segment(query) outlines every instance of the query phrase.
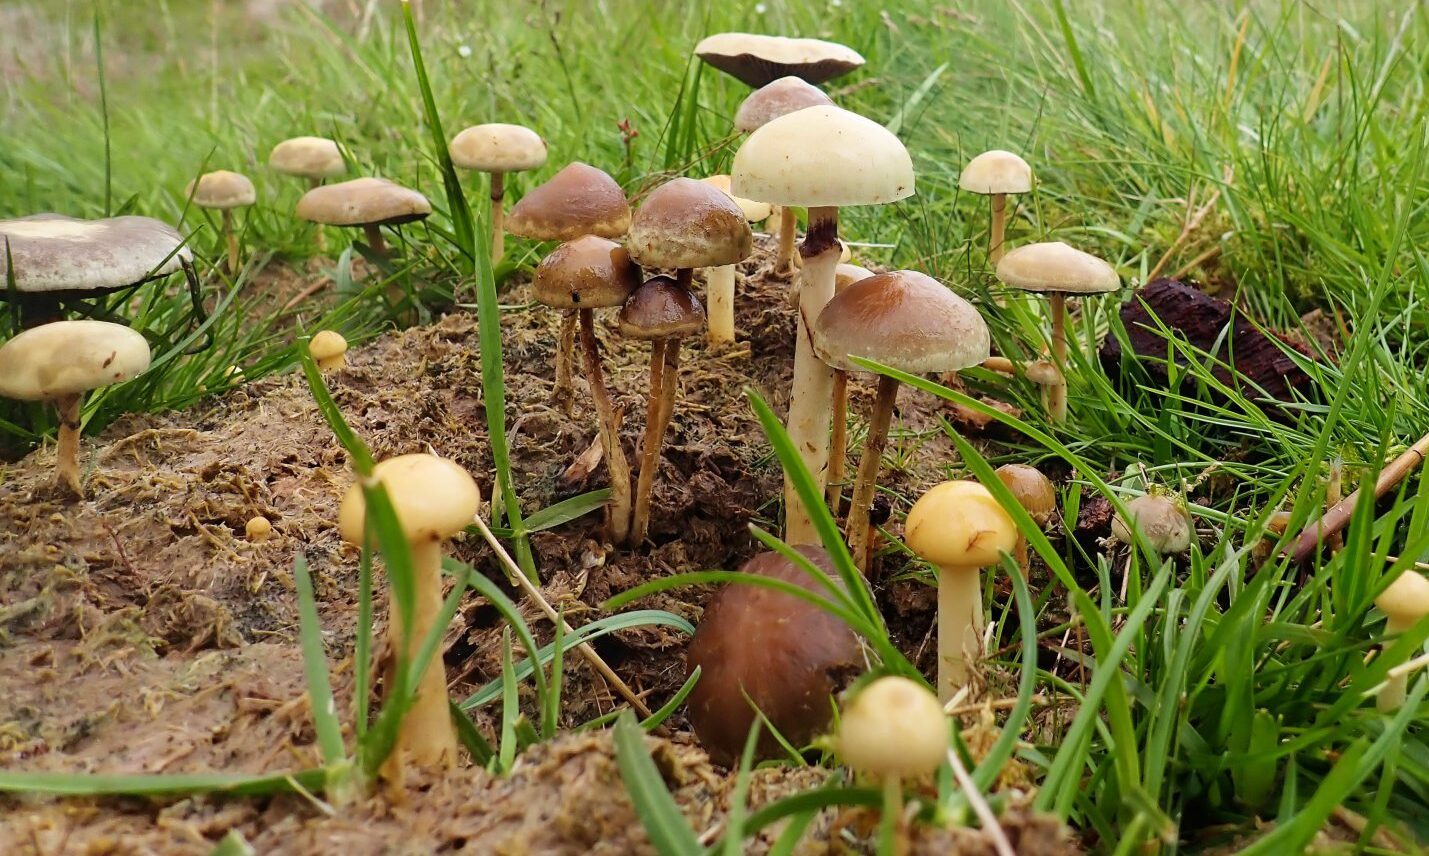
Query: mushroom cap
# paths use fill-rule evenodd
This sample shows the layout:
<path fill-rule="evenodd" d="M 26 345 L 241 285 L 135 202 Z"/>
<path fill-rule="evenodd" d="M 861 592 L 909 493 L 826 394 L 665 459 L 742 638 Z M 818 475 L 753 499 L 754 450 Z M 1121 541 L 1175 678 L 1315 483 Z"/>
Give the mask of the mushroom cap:
<path fill-rule="evenodd" d="M 506 215 L 506 230 L 512 234 L 530 239 L 567 241 L 586 235 L 613 238 L 623 236 L 631 225 L 631 212 L 624 192 L 610 175 L 599 169 L 580 162 L 572 162 L 547 181 L 526 193 Z"/>
<path fill-rule="evenodd" d="M 961 189 L 982 195 L 1027 193 L 1031 190 L 1032 171 L 1026 161 L 1016 154 L 1002 150 L 990 150 L 975 157 L 965 166 L 959 177 L 959 185 Z"/>
<path fill-rule="evenodd" d="M 701 180 L 705 184 L 712 186 L 729 196 L 738 205 L 747 221 L 756 222 L 764 220 L 771 216 L 773 210 L 772 206 L 767 203 L 750 200 L 736 196 L 731 191 L 731 177 L 725 173 L 707 177 Z"/>
<path fill-rule="evenodd" d="M 940 567 L 984 568 L 999 563 L 1001 553 L 1012 553 L 1018 532 L 1012 520 L 987 489 L 974 481 L 948 481 L 935 486 L 925 493 L 909 511 L 905 524 L 905 542 L 910 549 L 929 562 Z"/>
<path fill-rule="evenodd" d="M 343 354 L 348 350 L 349 344 L 341 334 L 332 330 L 322 330 L 313 335 L 308 345 L 309 352 L 315 360 L 323 360 L 332 358 Z"/>
<path fill-rule="evenodd" d="M 837 741 L 837 753 L 848 767 L 875 778 L 915 779 L 931 775 L 944 762 L 950 741 L 949 720 L 936 696 L 921 684 L 902 676 L 885 676 L 872 681 L 845 705 L 841 713 Z"/>
<path fill-rule="evenodd" d="M 839 370 L 861 372 L 867 370 L 849 361 L 851 356 L 860 356 L 912 373 L 954 371 L 981 363 L 989 356 L 989 334 L 984 320 L 972 305 L 935 280 L 919 272 L 904 270 L 874 275 L 851 284 L 835 294 L 820 313 L 813 326 L 812 339 L 815 353 L 825 362 Z"/>
<path fill-rule="evenodd" d="M 741 196 L 780 205 L 802 207 L 836 207 L 890 203 L 914 194 L 914 177 L 911 159 L 904 145 L 882 125 L 833 105 L 802 109 L 773 120 L 750 134 L 735 155 L 732 171 L 732 192 Z"/>
<path fill-rule="evenodd" d="M 1412 568 L 1401 573 L 1389 587 L 1375 599 L 1375 605 L 1388 616 L 1399 621 L 1416 621 L 1429 613 L 1429 580 Z"/>
<path fill-rule="evenodd" d="M 816 39 L 784 37 L 733 32 L 709 36 L 697 44 L 694 51 L 703 61 L 752 87 L 762 87 L 785 76 L 795 76 L 811 84 L 817 84 L 843 75 L 863 65 L 865 59 L 852 49 L 840 44 Z"/>
<path fill-rule="evenodd" d="M 1056 491 L 1050 479 L 1038 469 L 1029 465 L 1013 463 L 998 468 L 995 473 L 1039 527 L 1045 527 L 1056 510 Z"/>
<path fill-rule="evenodd" d="M 256 190 L 252 182 L 242 174 L 226 170 L 218 170 L 201 175 L 187 185 L 185 193 L 199 207 L 219 210 L 250 206 L 256 202 Z"/>
<path fill-rule="evenodd" d="M 758 88 L 745 98 L 737 110 L 734 121 L 735 129 L 747 133 L 756 130 L 776 118 L 807 107 L 833 105 L 832 99 L 820 89 L 797 76 L 786 76 Z"/>
<path fill-rule="evenodd" d="M 876 275 L 871 271 L 858 265 L 847 263 L 839 263 L 835 270 L 835 285 L 836 291 L 840 291 L 855 283 Z"/>
<path fill-rule="evenodd" d="M 520 125 L 501 123 L 488 123 L 465 128 L 450 141 L 449 150 L 453 162 L 457 167 L 485 172 L 517 172 L 541 167 L 547 160 L 547 145 L 535 131 Z"/>
<path fill-rule="evenodd" d="M 245 525 L 245 533 L 247 538 L 254 541 L 262 541 L 267 539 L 272 533 L 272 523 L 265 517 L 260 515 L 250 518 Z"/>
<path fill-rule="evenodd" d="M 668 276 L 654 276 L 630 294 L 619 312 L 619 329 L 622 335 L 631 338 L 652 340 L 683 337 L 698 333 L 704 328 L 706 321 L 705 309 L 696 295 Z"/>
<path fill-rule="evenodd" d="M 334 177 L 345 173 L 347 167 L 337 143 L 329 138 L 310 136 L 300 136 L 279 142 L 272 150 L 269 157 L 269 166 L 280 173 L 312 179 L 322 179 Z"/>
<path fill-rule="evenodd" d="M 627 250 L 609 239 L 592 235 L 587 235 L 561 244 L 540 262 L 533 277 L 533 290 L 535 298 L 544 305 L 559 309 L 593 309 L 620 306 L 641 285 L 641 271 L 631 260 Z"/>
<path fill-rule="evenodd" d="M 631 222 L 627 242 L 632 257 L 643 266 L 680 269 L 733 264 L 746 258 L 753 250 L 752 232 L 742 210 L 730 194 L 697 180 L 681 177 L 662 184 L 648 195 Z"/>
<path fill-rule="evenodd" d="M 178 232 L 173 227 L 149 217 L 131 216 L 86 220 L 50 213 L 0 221 L 0 284 L 4 278 L 7 264 L 6 247 L 14 270 L 16 290 L 24 292 L 104 291 L 135 285 L 177 271 L 192 255 Z"/>
<path fill-rule="evenodd" d="M 396 225 L 426 218 L 432 211 L 429 201 L 420 193 L 383 178 L 363 177 L 343 182 L 312 188 L 300 198 L 296 211 L 298 217 L 318 224 L 337 226 Z"/>
<path fill-rule="evenodd" d="M 1104 260 L 1076 249 L 1062 242 L 1045 242 L 1024 245 L 1008 251 L 997 265 L 996 277 L 1006 285 L 1026 291 L 1075 294 L 1109 292 L 1120 288 L 1120 279 L 1114 268 Z"/>
<path fill-rule="evenodd" d="M 1144 494 L 1126 503 L 1126 510 L 1133 525 L 1138 528 L 1155 551 L 1163 555 L 1180 554 L 1189 548 L 1193 532 L 1193 523 L 1188 513 L 1181 504 L 1169 497 L 1158 494 Z M 1119 512 L 1113 518 L 1111 530 L 1112 540 L 1130 545 L 1134 540 L 1131 528 Z"/>
<path fill-rule="evenodd" d="M 845 623 L 814 605 L 789 594 L 753 584 L 733 584 L 722 587 L 709 602 L 687 652 L 687 670 L 702 669 L 701 676 L 688 699 L 688 717 L 697 735 L 713 760 L 731 767 L 738 759 L 756 716 L 750 702 L 766 715 L 773 727 L 798 747 L 826 729 L 833 713 L 830 697 L 863 668 L 858 639 Z M 822 584 L 793 562 L 774 552 L 756 554 L 741 569 L 742 573 L 781 580 L 827 596 Z M 839 584 L 830 559 L 821 548 L 806 545 L 795 548 Z M 763 730 L 756 751 L 760 757 L 775 757 L 782 751 L 768 729 Z"/>
<path fill-rule="evenodd" d="M 23 331 L 0 346 L 0 396 L 17 400 L 43 401 L 81 393 L 128 380 L 144 372 L 150 365 L 150 347 L 141 334 L 123 325 L 93 320 L 65 320 L 42 325 Z"/>
<path fill-rule="evenodd" d="M 385 460 L 374 466 L 373 477 L 386 488 L 405 538 L 412 543 L 423 541 L 441 541 L 461 531 L 470 524 L 480 508 L 481 496 L 478 487 L 467 471 L 453 461 L 430 454 L 407 454 Z M 341 537 L 349 543 L 362 544 L 365 531 L 365 499 L 360 484 L 353 484 L 340 504 L 338 523 Z"/>

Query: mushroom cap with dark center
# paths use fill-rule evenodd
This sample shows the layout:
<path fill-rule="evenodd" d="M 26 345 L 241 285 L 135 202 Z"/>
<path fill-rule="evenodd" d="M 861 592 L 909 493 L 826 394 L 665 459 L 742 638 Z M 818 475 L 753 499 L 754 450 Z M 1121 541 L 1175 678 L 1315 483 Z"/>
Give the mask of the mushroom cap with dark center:
<path fill-rule="evenodd" d="M 1039 527 L 1045 527 L 1056 510 L 1056 493 L 1052 482 L 1037 468 L 1027 465 L 1014 463 L 999 467 L 995 472 L 999 479 Z"/>
<path fill-rule="evenodd" d="M 743 100 L 736 113 L 734 121 L 735 129 L 747 133 L 754 131 L 776 118 L 807 107 L 830 105 L 834 103 L 825 92 L 796 76 L 786 76 L 757 89 Z"/>
<path fill-rule="evenodd" d="M 299 200 L 296 211 L 298 217 L 323 225 L 340 226 L 396 225 L 423 219 L 430 215 L 432 210 L 428 199 L 420 193 L 385 179 L 370 177 L 365 177 L 311 189 Z"/>
<path fill-rule="evenodd" d="M 631 212 L 624 192 L 611 176 L 599 169 L 580 162 L 572 162 L 550 179 L 526 193 L 512 208 L 505 221 L 506 230 L 512 234 L 530 239 L 567 241 L 586 235 L 613 238 L 623 236 L 631 225 Z"/>
<path fill-rule="evenodd" d="M 78 394 L 128 380 L 148 369 L 151 355 L 148 343 L 140 333 L 120 324 L 91 320 L 65 320 L 42 325 L 23 331 L 0 346 L 0 396 L 17 400 L 48 401 L 66 395 Z"/>
<path fill-rule="evenodd" d="M 778 205 L 801 207 L 833 207 L 885 204 L 914 194 L 914 175 L 910 155 L 902 143 L 882 125 L 836 106 L 809 107 L 774 119 L 749 135 L 736 154 L 731 172 L 733 194 Z"/>
<path fill-rule="evenodd" d="M 614 241 L 593 235 L 587 235 L 562 244 L 545 257 L 537 267 L 533 280 L 534 297 L 542 304 L 559 309 L 593 309 L 621 306 L 641 284 L 641 270 L 631 260 L 627 251 Z"/>
<path fill-rule="evenodd" d="M 752 232 L 741 208 L 728 193 L 697 180 L 682 177 L 666 182 L 650 193 L 636 213 L 630 226 L 627 242 L 632 257 L 643 266 L 670 269 L 697 268 L 733 264 L 746 258 L 753 250 Z"/>
<path fill-rule="evenodd" d="M 407 454 L 384 460 L 374 466 L 373 477 L 385 487 L 404 535 L 409 542 L 440 541 L 455 535 L 471 523 L 480 508 L 481 494 L 473 479 L 460 465 L 448 459 L 429 454 Z M 365 499 L 360 484 L 354 484 L 345 495 L 339 508 L 339 530 L 344 542 L 362 544 L 366 530 Z"/>
<path fill-rule="evenodd" d="M 280 173 L 317 180 L 334 177 L 346 172 L 346 165 L 340 149 L 335 141 L 327 138 L 312 136 L 301 136 L 279 142 L 272 150 L 269 159 L 269 166 Z"/>
<path fill-rule="evenodd" d="M 1077 294 L 1110 292 L 1120 288 L 1120 279 L 1114 268 L 1104 260 L 1074 248 L 1062 242 L 1044 242 L 1024 245 L 1009 251 L 997 265 L 996 276 L 1000 281 L 1009 286 L 1030 292 Z"/>
<path fill-rule="evenodd" d="M 504 123 L 488 123 L 466 128 L 450 140 L 449 151 L 454 165 L 460 168 L 485 172 L 521 172 L 542 166 L 547 161 L 547 145 L 537 133 L 524 126 Z"/>
<path fill-rule="evenodd" d="M 846 371 L 867 371 L 849 360 L 850 356 L 860 356 L 912 373 L 956 371 L 986 361 L 989 351 L 989 334 L 983 318 L 972 305 L 932 278 L 914 271 L 903 270 L 879 274 L 854 282 L 835 294 L 820 313 L 813 326 L 812 337 L 815 353 L 830 366 Z"/>
<path fill-rule="evenodd" d="M 665 276 L 657 276 L 651 278 L 630 294 L 619 312 L 619 329 L 622 335 L 631 338 L 652 340 L 683 337 L 695 334 L 705 328 L 706 314 L 703 305 L 694 293 L 680 285 L 675 279 Z"/>
<path fill-rule="evenodd" d="M 731 177 L 726 174 L 717 174 L 701 179 L 702 182 L 719 190 L 729 196 L 738 205 L 747 221 L 756 222 L 767 219 L 773 212 L 772 206 L 767 203 L 750 200 L 736 196 L 731 191 Z"/>
<path fill-rule="evenodd" d="M 16 289 L 21 292 L 78 292 L 111 290 L 134 285 L 177 271 L 192 255 L 178 232 L 167 224 L 148 217 L 125 216 L 93 220 L 85 220 L 49 213 L 0 221 L 0 282 L 5 276 L 7 260 L 13 263 Z"/>
<path fill-rule="evenodd" d="M 249 206 L 256 202 L 256 190 L 251 180 L 242 174 L 226 170 L 216 170 L 202 175 L 187 186 L 185 194 L 192 199 L 194 204 L 203 208 L 222 210 Z"/>
<path fill-rule="evenodd" d="M 756 715 L 751 703 L 764 713 L 774 728 L 797 747 L 827 729 L 832 715 L 831 697 L 864 668 L 857 638 L 845 623 L 814 605 L 789 594 L 753 584 L 730 584 L 721 589 L 709 602 L 687 652 L 687 670 L 701 669 L 701 677 L 688 698 L 688 715 L 693 728 L 713 760 L 728 766 L 737 762 Z M 781 580 L 827 596 L 822 584 L 800 567 L 774 552 L 755 555 L 741 569 L 743 573 Z M 831 560 L 821 548 L 804 545 L 795 548 L 838 583 Z M 773 757 L 782 751 L 766 727 L 757 746 L 757 757 Z"/>
<path fill-rule="evenodd" d="M 811 84 L 818 84 L 846 74 L 864 64 L 865 60 L 859 53 L 843 45 L 818 39 L 796 38 L 732 32 L 709 36 L 698 43 L 694 51 L 703 61 L 752 87 L 762 87 L 785 76 L 795 76 Z"/>
<path fill-rule="evenodd" d="M 1024 159 L 1013 153 L 1002 150 L 990 150 L 975 157 L 964 167 L 959 176 L 960 189 L 983 195 L 1004 194 L 1019 194 L 1029 192 L 1031 188 L 1031 168 Z"/>

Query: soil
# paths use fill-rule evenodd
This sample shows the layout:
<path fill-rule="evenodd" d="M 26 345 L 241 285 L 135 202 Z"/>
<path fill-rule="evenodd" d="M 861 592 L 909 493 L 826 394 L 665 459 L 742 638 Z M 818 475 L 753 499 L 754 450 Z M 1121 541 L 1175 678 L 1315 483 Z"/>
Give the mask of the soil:
<path fill-rule="evenodd" d="M 51 487 L 52 447 L 5 467 L 0 484 L 0 686 L 0 765 L 10 770 L 112 772 L 266 772 L 311 767 L 318 761 L 303 679 L 292 565 L 304 555 L 313 574 L 337 698 L 350 701 L 358 554 L 339 540 L 333 521 L 351 472 L 299 373 L 261 379 L 181 413 L 126 416 L 83 444 L 88 499 L 71 501 Z M 607 733 L 570 733 L 525 752 L 512 775 L 498 778 L 470 765 L 437 783 L 415 782 L 399 801 L 381 794 L 331 817 L 315 799 L 195 797 L 168 801 L 0 797 L 0 853 L 205 853 L 230 829 L 239 829 L 261 853 L 653 853 L 621 785 Z M 742 270 L 735 347 L 715 351 L 689 340 L 681 361 L 681 390 L 657 483 L 650 540 L 636 550 L 603 543 L 598 513 L 532 537 L 546 595 L 576 625 L 598 618 L 602 600 L 652 578 L 710 568 L 734 569 L 757 551 L 747 526 L 778 521 L 781 474 L 744 396 L 752 388 L 782 411 L 790 379 L 794 320 L 783 283 L 766 276 L 769 258 L 764 249 Z M 349 352 L 347 366 L 326 376 L 338 406 L 377 458 L 430 450 L 466 466 L 489 498 L 492 481 L 474 316 L 456 311 L 429 326 L 390 333 Z M 552 403 L 551 378 L 558 319 L 518 284 L 502 297 L 506 366 L 514 476 L 526 514 L 603 484 L 604 467 L 575 466 L 596 440 L 593 409 L 582 385 L 569 415 Z M 727 812 L 732 776 L 709 762 L 678 713 L 649 745 L 693 829 L 717 834 Z M 938 429 L 936 403 L 905 389 L 891 455 L 903 465 L 884 474 L 889 497 L 900 508 L 944 474 L 956 452 Z M 653 709 L 684 682 L 683 635 L 646 627 L 601 639 L 595 647 Z M 501 621 L 484 599 L 469 595 L 447 635 L 445 661 L 454 699 L 500 674 Z M 892 552 L 875 591 L 899 646 L 931 670 L 932 589 Z M 612 397 L 625 415 L 622 439 L 632 462 L 643 424 L 648 350 L 644 343 L 621 340 L 607 316 L 599 321 Z M 561 724 L 573 728 L 617 707 L 617 697 L 577 658 L 569 657 Z M 802 853 L 864 848 L 874 828 L 868 812 L 829 812 L 809 828 Z M 1058 825 L 1013 810 L 1006 820 L 1022 854 L 1073 852 Z M 825 774 L 818 769 L 777 766 L 759 770 L 752 795 L 756 804 L 811 786 Z M 993 852 L 981 832 L 919 829 L 915 852 Z M 697 621 L 711 590 L 686 587 L 642 602 Z M 480 540 L 454 542 L 451 553 L 505 585 L 499 566 Z M 256 543 L 244 537 L 245 521 L 260 513 L 274 523 L 272 538 Z M 867 413 L 873 386 L 855 378 L 850 412 Z M 534 608 L 523 608 L 540 641 L 549 641 L 549 626 Z M 1005 695 L 1011 676 L 990 675 L 989 696 Z M 478 709 L 476 723 L 491 735 L 494 713 Z"/>

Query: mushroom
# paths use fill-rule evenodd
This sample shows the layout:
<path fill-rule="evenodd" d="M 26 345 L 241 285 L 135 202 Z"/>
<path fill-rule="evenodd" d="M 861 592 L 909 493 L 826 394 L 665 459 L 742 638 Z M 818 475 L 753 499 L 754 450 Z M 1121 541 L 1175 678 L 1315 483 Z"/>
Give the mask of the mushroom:
<path fill-rule="evenodd" d="M 1058 377 L 1048 388 L 1047 406 L 1050 418 L 1057 423 L 1065 421 L 1067 413 L 1065 305 L 1067 294 L 1090 294 L 1110 292 L 1120 288 L 1120 280 L 1114 268 L 1103 260 L 1059 242 L 1046 242 L 1021 246 L 1007 253 L 997 264 L 996 277 L 1005 284 L 1025 291 L 1045 293 L 1049 296 L 1052 318 L 1051 350 Z"/>
<path fill-rule="evenodd" d="M 338 332 L 331 330 L 322 330 L 313 335 L 308 345 L 309 352 L 317 363 L 320 370 L 329 371 L 343 368 L 345 364 L 345 354 L 349 346 L 347 340 Z"/>
<path fill-rule="evenodd" d="M 939 700 L 945 703 L 969 680 L 973 667 L 981 657 L 984 621 L 979 570 L 999 563 L 1001 554 L 1014 551 L 1017 531 L 1012 520 L 983 485 L 969 481 L 948 481 L 932 487 L 914 504 L 905 521 L 905 541 L 909 549 L 938 568 L 938 669 L 937 684 Z"/>
<path fill-rule="evenodd" d="M 1375 599 L 1375 605 L 1386 615 L 1385 636 L 1394 636 L 1408 631 L 1429 613 L 1429 581 L 1414 570 L 1406 570 L 1400 574 L 1388 588 Z M 1392 671 L 1378 695 L 1377 706 L 1381 712 L 1391 712 L 1400 708 L 1405 701 L 1407 677 L 1403 672 L 1397 673 Z"/>
<path fill-rule="evenodd" d="M 1012 463 L 998 468 L 995 473 L 1039 528 L 1045 528 L 1056 511 L 1056 491 L 1050 479 L 1034 466 Z M 1019 531 L 1014 552 L 1014 557 L 1025 578 L 1030 568 L 1026 538 Z"/>
<path fill-rule="evenodd" d="M 466 128 L 452 139 L 449 150 L 454 165 L 461 168 L 490 173 L 490 220 L 492 233 L 491 258 L 493 266 L 499 262 L 504 254 L 504 177 L 506 173 L 526 171 L 543 166 L 547 159 L 547 146 L 539 135 L 524 126 L 501 123 L 489 123 Z"/>
<path fill-rule="evenodd" d="M 847 389 L 848 373 L 835 367 L 833 378 L 831 397 L 831 413 L 832 429 L 829 467 L 826 483 L 827 502 L 835 515 L 839 514 L 845 470 L 845 461 L 847 453 Z M 870 271 L 857 265 L 840 262 L 835 271 L 835 295 L 852 284 L 875 275 Z M 797 309 L 797 289 L 794 304 Z"/>
<path fill-rule="evenodd" d="M 905 270 L 875 275 L 850 285 L 828 302 L 813 324 L 813 348 L 818 357 L 839 371 L 866 371 L 849 360 L 854 356 L 865 357 L 909 373 L 950 372 L 976 365 L 988 357 L 989 332 L 977 309 L 939 282 L 923 274 Z M 899 385 L 896 380 L 881 374 L 848 514 L 846 533 L 853 559 L 866 574 L 870 569 L 869 515 Z"/>
<path fill-rule="evenodd" d="M 1130 523 L 1119 513 L 1113 517 L 1111 531 L 1112 541 L 1132 545 L 1135 540 L 1132 529 L 1140 531 L 1154 551 L 1161 555 L 1171 555 L 1183 553 L 1189 548 L 1194 530 L 1192 520 L 1182 504 L 1168 495 L 1149 493 L 1130 500 L 1125 506 Z"/>
<path fill-rule="evenodd" d="M 385 487 L 410 550 L 412 577 L 411 627 L 405 627 L 394 599 L 389 608 L 388 623 L 389 644 L 398 658 L 410 664 L 439 617 L 442 605 L 442 544 L 470 524 L 480 508 L 481 498 L 478 487 L 467 472 L 451 460 L 428 454 L 407 454 L 382 461 L 374 467 L 370 480 Z M 400 770 L 403 756 L 419 767 L 430 769 L 451 768 L 456 759 L 456 737 L 449 712 L 445 670 L 439 653 L 413 681 L 418 689 L 411 708 L 402 719 L 387 771 Z M 348 490 L 339 507 L 339 531 L 344 541 L 358 545 L 370 543 L 363 490 L 360 482 Z"/>
<path fill-rule="evenodd" d="M 972 159 L 964 168 L 959 177 L 959 188 L 976 194 L 991 196 L 992 208 L 988 255 L 990 262 L 995 266 L 1004 256 L 1006 195 L 1030 192 L 1032 175 L 1030 166 L 1018 155 L 1002 150 L 990 150 Z"/>
<path fill-rule="evenodd" d="M 252 206 L 256 200 L 256 191 L 252 182 L 245 175 L 225 170 L 219 170 L 202 175 L 187 186 L 185 193 L 200 208 L 220 210 L 222 220 L 222 231 L 227 247 L 227 269 L 232 274 L 238 271 L 239 251 L 238 236 L 233 227 L 232 212 L 234 208 Z"/>
<path fill-rule="evenodd" d="M 266 541 L 271 535 L 273 528 L 271 522 L 265 517 L 260 515 L 250 518 L 245 525 L 245 535 L 250 541 L 259 542 Z"/>
<path fill-rule="evenodd" d="M 804 261 L 796 337 L 794 379 L 787 421 L 790 438 L 812 476 L 823 483 L 827 480 L 832 370 L 813 353 L 808 329 L 834 293 L 835 271 L 840 253 L 837 231 L 838 206 L 884 204 L 908 197 L 915 191 L 911 158 L 901 142 L 882 125 L 831 105 L 802 109 L 769 122 L 749 136 L 734 158 L 731 190 L 738 195 L 776 204 L 809 208 L 809 228 L 800 251 Z M 813 542 L 817 537 L 809 510 L 804 508 L 787 474 L 785 486 L 786 541 L 793 543 Z"/>
<path fill-rule="evenodd" d="M 56 454 L 56 482 L 66 484 L 77 497 L 84 497 L 77 460 L 81 425 L 81 406 L 83 393 L 131 379 L 149 369 L 151 348 L 141 334 L 120 324 L 91 320 L 74 320 L 49 323 L 23 331 L 0 346 L 0 396 L 16 400 L 53 402 L 60 420 Z"/>
<path fill-rule="evenodd" d="M 865 59 L 854 50 L 843 45 L 823 40 L 731 32 L 709 36 L 696 45 L 694 52 L 702 61 L 754 88 L 763 87 L 783 77 L 793 76 L 812 84 L 818 84 L 844 75 L 862 66 Z"/>
<path fill-rule="evenodd" d="M 604 385 L 599 345 L 594 332 L 593 309 L 620 307 L 640 284 L 640 270 L 631 260 L 628 252 L 613 241 L 592 234 L 561 244 L 538 265 L 533 280 L 534 297 L 540 302 L 579 318 L 586 372 L 597 414 L 599 432 L 610 476 L 612 497 L 606 508 L 606 524 L 609 537 L 616 543 L 625 541 L 629 534 L 631 503 L 630 471 L 619 438 L 620 422 Z"/>
<path fill-rule="evenodd" d="M 335 177 L 346 172 L 346 163 L 336 142 L 327 138 L 311 136 L 301 136 L 282 141 L 273 148 L 269 157 L 269 166 L 280 173 L 306 179 L 310 189 L 320 186 L 325 179 Z M 319 227 L 316 231 L 316 242 L 319 252 L 326 249 L 325 233 Z"/>
<path fill-rule="evenodd" d="M 924 685 L 904 677 L 891 675 L 878 678 L 868 684 L 843 706 L 836 739 L 836 751 L 845 764 L 857 772 L 881 783 L 885 793 L 885 810 L 901 825 L 903 800 L 902 783 L 906 780 L 928 779 L 937 771 L 944 761 L 949 748 L 950 736 L 949 720 L 937 698 Z"/>
<path fill-rule="evenodd" d="M 700 668 L 700 678 L 688 697 L 688 717 L 697 736 L 715 762 L 730 766 L 736 765 L 759 710 L 777 731 L 795 746 L 803 746 L 828 727 L 833 713 L 830 698 L 863 669 L 863 656 L 856 636 L 844 622 L 810 602 L 766 586 L 736 583 L 724 586 L 709 600 L 685 657 L 689 674 Z M 753 557 L 741 567 L 741 573 L 784 581 L 812 592 L 826 594 L 824 586 L 799 565 L 777 553 L 765 552 Z M 794 548 L 839 584 L 830 557 L 819 547 L 804 545 Z M 776 757 L 781 749 L 772 732 L 764 730 L 755 750 L 760 758 Z"/>
<path fill-rule="evenodd" d="M 296 210 L 298 217 L 323 225 L 363 228 L 368 246 L 377 257 L 386 258 L 388 254 L 381 226 L 395 226 L 424 219 L 431 214 L 432 209 L 426 197 L 418 192 L 381 178 L 364 177 L 334 184 L 320 186 L 308 191 L 299 201 Z"/>
<path fill-rule="evenodd" d="M 706 272 L 706 302 L 709 314 L 708 340 L 713 346 L 735 341 L 734 316 L 734 306 L 736 271 L 733 263 L 709 268 Z M 746 220 L 752 223 L 769 218 L 772 209 L 770 205 L 734 196 L 730 191 L 730 177 L 726 175 L 716 175 L 705 178 L 703 182 L 730 196 L 742 212 Z"/>
<path fill-rule="evenodd" d="M 661 447 L 672 416 L 674 402 L 678 388 L 678 361 L 681 338 L 698 333 L 705 324 L 705 311 L 695 295 L 669 276 L 657 276 L 647 281 L 629 295 L 619 313 L 619 329 L 623 336 L 651 341 L 650 388 L 646 424 L 629 541 L 633 546 L 642 543 L 648 531 L 651 494 L 658 470 Z"/>

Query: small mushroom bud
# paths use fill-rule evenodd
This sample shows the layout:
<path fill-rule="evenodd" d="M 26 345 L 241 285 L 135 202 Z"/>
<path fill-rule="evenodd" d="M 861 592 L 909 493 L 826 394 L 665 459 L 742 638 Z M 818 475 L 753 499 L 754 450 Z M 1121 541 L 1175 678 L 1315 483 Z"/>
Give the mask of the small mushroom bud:
<path fill-rule="evenodd" d="M 314 335 L 309 344 L 309 352 L 317 362 L 320 369 L 324 371 L 334 370 L 343 368 L 345 364 L 345 354 L 348 349 L 348 343 L 342 335 L 334 331 L 328 330 L 323 330 Z"/>
<path fill-rule="evenodd" d="M 255 542 L 259 542 L 266 541 L 271 535 L 273 528 L 271 523 L 265 516 L 255 516 L 247 521 L 245 528 L 245 533 L 248 539 Z"/>
<path fill-rule="evenodd" d="M 1056 510 L 1056 491 L 1050 480 L 1039 470 L 1032 466 L 1021 464 L 1008 464 L 995 471 L 999 479 L 1009 490 L 1039 528 L 1046 528 Z M 1019 532 L 1013 556 L 1026 577 L 1029 566 L 1026 538 Z"/>
<path fill-rule="evenodd" d="M 949 744 L 950 730 L 947 716 L 933 693 L 915 681 L 900 676 L 886 676 L 869 683 L 843 708 L 837 738 L 837 752 L 847 765 L 859 772 L 883 780 L 891 777 L 896 781 L 930 776 L 943 763 Z"/>
<path fill-rule="evenodd" d="M 1112 540 L 1129 545 L 1134 542 L 1132 526 L 1141 532 L 1153 550 L 1163 556 L 1183 553 L 1189 548 L 1194 530 L 1192 520 L 1183 506 L 1172 498 L 1159 494 L 1145 494 L 1125 504 L 1131 525 L 1118 513 L 1112 521 Z"/>
<path fill-rule="evenodd" d="M 1429 581 L 1416 571 L 1406 570 L 1375 600 L 1375 604 L 1387 617 L 1385 628 L 1386 635 L 1396 635 L 1404 633 L 1429 614 Z M 1378 709 L 1383 712 L 1391 712 L 1403 705 L 1406 693 L 1406 675 L 1399 674 L 1390 676 L 1380 693 L 1377 702 Z"/>

